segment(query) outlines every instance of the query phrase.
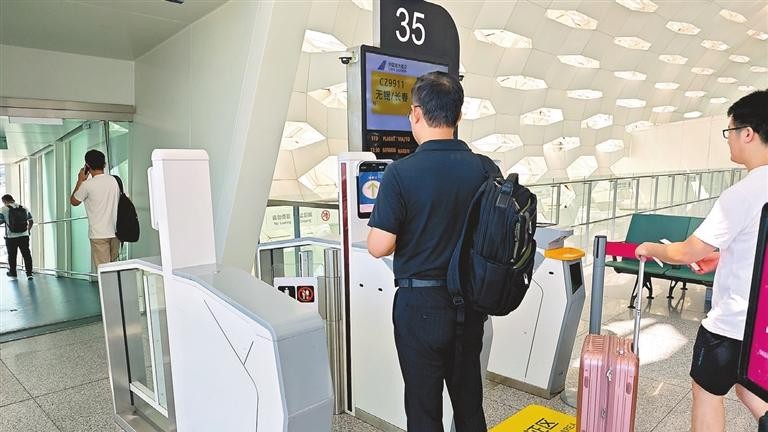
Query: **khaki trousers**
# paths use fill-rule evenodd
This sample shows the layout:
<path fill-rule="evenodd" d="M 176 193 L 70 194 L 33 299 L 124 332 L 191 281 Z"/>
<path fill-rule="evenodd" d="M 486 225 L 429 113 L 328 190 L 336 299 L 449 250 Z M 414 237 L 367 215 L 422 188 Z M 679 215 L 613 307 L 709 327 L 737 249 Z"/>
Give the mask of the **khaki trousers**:
<path fill-rule="evenodd" d="M 115 237 L 111 238 L 97 239 L 90 239 L 92 262 L 95 270 L 98 270 L 98 265 L 116 261 L 118 257 L 120 248 L 120 241 Z"/>

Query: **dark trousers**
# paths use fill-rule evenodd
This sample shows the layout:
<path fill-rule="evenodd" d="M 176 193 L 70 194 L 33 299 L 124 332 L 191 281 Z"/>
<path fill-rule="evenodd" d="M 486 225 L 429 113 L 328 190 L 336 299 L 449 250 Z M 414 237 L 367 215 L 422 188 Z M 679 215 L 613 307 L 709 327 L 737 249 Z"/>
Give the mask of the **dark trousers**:
<path fill-rule="evenodd" d="M 30 236 L 22 236 L 24 237 L 10 238 L 5 239 L 7 249 L 9 268 L 9 273 L 14 276 L 17 274 L 17 254 L 19 249 L 23 258 L 27 275 L 32 275 L 32 258 L 29 246 Z"/>
<path fill-rule="evenodd" d="M 482 405 L 483 396 L 480 354 L 482 347 L 484 316 L 467 309 L 462 340 L 462 357 L 460 361 L 458 379 L 453 379 L 456 348 L 456 313 L 446 287 L 413 288 L 399 287 L 396 293 L 393 311 L 393 320 L 396 346 L 405 386 L 405 404 L 408 432 L 443 432 L 442 415 L 443 382 L 447 385 L 452 404 L 457 432 L 487 432 L 487 427 Z"/>

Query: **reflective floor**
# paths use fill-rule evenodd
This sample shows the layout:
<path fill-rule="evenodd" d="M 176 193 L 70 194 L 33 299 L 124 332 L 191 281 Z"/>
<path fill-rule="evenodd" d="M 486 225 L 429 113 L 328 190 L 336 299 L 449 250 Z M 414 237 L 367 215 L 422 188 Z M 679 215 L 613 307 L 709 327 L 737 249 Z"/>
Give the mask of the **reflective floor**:
<path fill-rule="evenodd" d="M 111 404 L 103 330 L 100 323 L 36 337 L 0 344 L 0 431 L 120 431 L 111 421 Z M 700 321 L 705 315 L 705 288 L 691 285 L 687 292 L 675 291 L 675 299 L 668 301 L 662 293 L 649 306 L 644 315 L 641 338 L 641 373 L 637 423 L 637 431 L 677 432 L 689 430 L 691 398 L 688 371 L 694 338 Z M 542 404 L 574 415 L 574 410 L 563 404 L 560 399 L 546 400 L 494 383 L 487 383 L 484 403 L 489 427 L 495 425 L 529 404 Z M 626 307 L 633 278 L 608 271 L 606 275 L 606 290 L 603 310 L 604 330 L 624 335 L 632 331 L 632 314 Z M 726 402 L 728 432 L 757 431 L 757 423 L 732 393 Z M 334 431 L 376 431 L 378 430 L 348 415 L 334 417 Z M 574 354 L 568 378 L 569 386 L 574 386 L 578 373 L 578 348 Z M 579 348 L 588 329 L 588 306 L 583 315 L 576 344 Z M 659 293 L 667 291 L 662 281 L 656 281 Z M 585 277 L 590 282 L 591 276 L 587 267 Z"/>
<path fill-rule="evenodd" d="M 99 319 L 101 312 L 98 285 L 84 280 L 38 274 L 31 280 L 24 277 L 23 272 L 19 272 L 20 277 L 15 281 L 5 276 L 6 268 L 1 268 L 0 273 L 0 341 L 4 341 L 60 329 L 61 325 L 82 324 L 84 320 L 92 322 Z"/>

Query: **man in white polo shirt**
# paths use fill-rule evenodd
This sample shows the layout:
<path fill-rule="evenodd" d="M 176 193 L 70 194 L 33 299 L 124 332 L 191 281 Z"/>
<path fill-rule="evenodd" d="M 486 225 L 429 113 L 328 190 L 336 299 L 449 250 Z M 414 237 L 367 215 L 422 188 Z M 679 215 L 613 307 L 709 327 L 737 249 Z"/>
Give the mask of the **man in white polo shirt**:
<path fill-rule="evenodd" d="M 106 164 L 105 155 L 97 150 L 90 150 L 85 155 L 85 166 L 80 170 L 77 183 L 70 197 L 70 202 L 74 207 L 84 203 L 86 212 L 89 222 L 89 235 L 92 261 L 95 269 L 101 264 L 115 261 L 119 253 L 120 243 L 116 236 L 117 209 L 120 196 L 120 190 L 116 179 L 112 176 L 104 173 Z"/>
<path fill-rule="evenodd" d="M 687 241 L 665 245 L 645 242 L 636 249 L 636 256 L 652 256 L 673 264 L 688 264 L 697 262 L 701 268 L 700 274 L 717 269 L 713 285 L 712 308 L 702 323 L 696 339 L 690 374 L 692 378 L 693 398 L 692 423 L 694 432 L 723 432 L 725 428 L 724 396 L 735 386 L 737 395 L 757 419 L 768 411 L 768 403 L 736 383 L 740 352 L 749 300 L 761 209 L 768 199 L 768 90 L 754 92 L 742 98 L 728 109 L 729 123 L 723 134 L 729 146 L 732 161 L 745 166 L 749 172 L 745 178 L 723 192 L 702 224 Z"/>

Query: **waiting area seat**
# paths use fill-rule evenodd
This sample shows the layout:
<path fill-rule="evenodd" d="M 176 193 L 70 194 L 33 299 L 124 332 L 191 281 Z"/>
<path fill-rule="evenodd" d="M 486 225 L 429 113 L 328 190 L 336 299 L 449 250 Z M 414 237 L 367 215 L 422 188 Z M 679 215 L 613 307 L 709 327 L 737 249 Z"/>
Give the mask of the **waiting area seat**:
<path fill-rule="evenodd" d="M 683 241 L 693 234 L 704 218 L 681 216 L 637 213 L 632 215 L 625 241 L 629 243 L 658 242 L 663 238 L 673 242 Z M 673 289 L 681 282 L 683 291 L 688 283 L 699 284 L 708 287 L 713 287 L 714 273 L 700 275 L 695 273 L 686 265 L 678 265 L 666 264 L 662 267 L 655 262 L 651 261 L 646 263 L 643 287 L 649 290 L 649 299 L 653 299 L 653 291 L 652 278 L 664 279 L 670 282 L 667 299 L 673 299 Z M 606 266 L 611 267 L 618 273 L 638 274 L 639 265 L 638 260 L 632 259 L 619 260 L 615 257 L 611 260 L 606 262 Z M 631 295 L 629 308 L 633 307 L 637 293 L 635 288 Z"/>

